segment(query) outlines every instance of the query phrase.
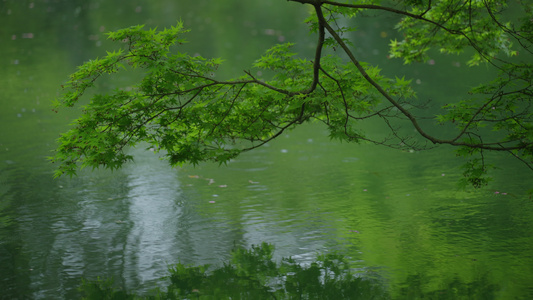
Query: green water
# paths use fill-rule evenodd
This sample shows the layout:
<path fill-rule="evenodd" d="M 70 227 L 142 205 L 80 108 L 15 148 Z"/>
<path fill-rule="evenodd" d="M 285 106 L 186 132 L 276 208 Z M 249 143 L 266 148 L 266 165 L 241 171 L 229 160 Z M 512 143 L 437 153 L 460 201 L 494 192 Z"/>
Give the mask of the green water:
<path fill-rule="evenodd" d="M 80 278 L 113 277 L 117 286 L 141 293 L 166 283 L 160 279 L 171 263 L 218 264 L 228 258 L 234 245 L 246 247 L 263 242 L 275 244 L 277 257 L 290 256 L 304 264 L 313 260 L 317 253 L 338 251 L 346 255 L 363 277 L 376 280 L 396 299 L 436 298 L 452 290 L 468 299 L 515 299 L 533 299 L 533 202 L 524 194 L 531 186 L 520 163 L 504 157 L 491 157 L 501 167 L 490 187 L 474 191 L 457 190 L 459 162 L 450 148 L 443 147 L 424 152 L 401 152 L 369 145 L 341 144 L 329 141 L 324 128 L 311 124 L 288 133 L 267 146 L 245 154 L 223 167 L 207 164 L 172 169 L 151 152 L 135 149 L 136 162 L 117 172 L 83 170 L 76 178 L 52 179 L 53 166 L 46 161 L 55 140 L 77 113 L 73 111 L 52 112 L 50 103 L 68 74 L 83 61 L 103 54 L 108 44 L 102 32 L 140 23 L 161 27 L 173 25 L 180 18 L 191 30 L 187 51 L 208 56 L 223 56 L 229 61 L 219 76 L 226 77 L 245 68 L 269 46 L 278 41 L 295 41 L 299 52 L 312 52 L 314 38 L 301 23 L 307 13 L 305 6 L 279 1 L 8 1 L 0 3 L 0 299 L 71 299 L 79 297 Z M 389 37 L 394 34 L 381 15 L 379 22 L 370 17 L 360 23 L 361 32 L 354 35 L 361 43 L 357 51 L 360 57 L 377 63 L 389 74 L 404 74 L 418 81 L 419 97 L 443 102 L 460 94 L 468 85 L 464 79 L 482 80 L 486 71 L 457 67 L 456 57 L 443 58 L 430 65 L 406 67 L 385 58 L 387 39 L 381 37 L 384 31 Z"/>

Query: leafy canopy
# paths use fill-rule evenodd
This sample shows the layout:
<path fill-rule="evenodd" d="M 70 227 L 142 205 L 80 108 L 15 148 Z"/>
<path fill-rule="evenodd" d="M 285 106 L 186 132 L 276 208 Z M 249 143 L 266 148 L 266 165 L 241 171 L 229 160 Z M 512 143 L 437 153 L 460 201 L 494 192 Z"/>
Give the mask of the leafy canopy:
<path fill-rule="evenodd" d="M 527 0 L 512 1 L 494 0 L 415 0 L 393 1 L 369 0 L 352 1 L 288 0 L 312 6 L 315 10 L 305 21 L 317 36 L 314 58 L 300 58 L 291 51 L 292 43 L 278 44 L 267 50 L 252 66 L 254 70 L 268 70 L 274 75 L 267 79 L 258 78 L 249 70 L 233 80 L 217 80 L 214 75 L 223 60 L 192 56 L 179 50 L 186 31 L 181 23 L 164 30 L 147 30 L 140 25 L 108 33 L 108 39 L 124 45 L 121 49 L 81 65 L 64 86 L 64 93 L 56 102 L 56 107 L 71 107 L 77 105 L 83 95 L 105 76 L 121 72 L 142 71 L 143 77 L 138 84 L 93 96 L 69 131 L 61 135 L 55 155 L 50 159 L 59 164 L 56 176 L 63 174 L 74 175 L 79 168 L 90 167 L 119 168 L 133 157 L 127 154 L 127 148 L 144 142 L 167 157 L 171 165 L 207 161 L 226 162 L 243 152 L 259 147 L 298 125 L 310 121 L 326 124 L 332 138 L 350 142 L 364 141 L 401 149 L 424 149 L 436 144 L 445 144 L 457 147 L 457 154 L 465 157 L 464 183 L 480 187 L 488 182 L 489 164 L 484 160 L 487 151 L 507 152 L 533 170 L 532 76 L 533 8 Z M 435 49 L 444 54 L 472 53 L 467 63 L 471 66 L 483 64 L 500 72 L 493 80 L 472 89 L 464 99 L 445 105 L 434 118 L 436 124 L 448 124 L 455 129 L 450 139 L 430 134 L 430 130 L 421 125 L 411 81 L 404 78 L 382 76 L 380 69 L 357 59 L 344 33 L 356 28 L 339 26 L 338 20 L 356 18 L 373 11 L 398 15 L 402 18 L 395 27 L 403 36 L 402 40 L 391 40 L 389 57 L 402 59 L 406 64 L 427 61 Z M 369 119 L 379 119 L 390 129 L 386 137 L 370 136 L 361 130 L 360 124 Z M 417 134 L 407 134 L 398 128 L 406 124 L 413 128 Z M 344 55 L 324 55 L 324 48 L 333 48 Z"/>

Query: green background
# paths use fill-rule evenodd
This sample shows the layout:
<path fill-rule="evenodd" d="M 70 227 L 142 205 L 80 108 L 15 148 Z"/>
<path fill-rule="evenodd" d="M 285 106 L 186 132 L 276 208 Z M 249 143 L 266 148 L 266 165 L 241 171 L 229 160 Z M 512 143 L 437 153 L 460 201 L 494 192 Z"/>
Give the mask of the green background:
<path fill-rule="evenodd" d="M 51 103 L 69 74 L 81 63 L 113 49 L 104 32 L 138 24 L 162 28 L 182 20 L 191 31 L 186 37 L 191 43 L 183 46 L 183 51 L 227 60 L 217 75 L 221 78 L 238 77 L 268 48 L 278 42 L 294 42 L 301 56 L 312 57 L 315 39 L 303 22 L 310 10 L 305 6 L 285 1 L 160 1 L 84 1 L 64 0 L 0 1 L 0 289 L 3 299 L 70 299 L 78 297 L 80 278 L 113 277 L 119 287 L 143 293 L 155 286 L 164 286 L 167 266 L 177 261 L 194 264 L 221 264 L 235 244 L 247 247 L 264 241 L 276 245 L 276 256 L 290 256 L 306 264 L 319 252 L 338 251 L 347 255 L 361 276 L 378 280 L 397 299 L 435 298 L 466 299 L 529 299 L 533 297 L 533 204 L 525 192 L 532 185 L 522 174 L 527 170 L 514 160 L 494 155 L 489 157 L 500 167 L 491 186 L 478 190 L 458 190 L 460 161 L 449 146 L 422 152 L 405 152 L 369 145 L 341 144 L 328 141 L 326 129 L 318 125 L 307 125 L 286 134 L 263 148 L 245 154 L 224 166 L 205 164 L 172 169 L 151 152 L 135 149 L 136 162 L 117 172 L 83 170 L 77 178 L 52 179 L 54 166 L 46 161 L 59 135 L 79 112 L 75 109 L 53 113 Z M 379 65 L 387 75 L 412 78 L 419 98 L 444 104 L 464 95 L 465 90 L 490 76 L 485 68 L 467 69 L 460 57 L 436 57 L 433 64 L 405 65 L 387 58 L 387 44 L 396 34 L 392 29 L 397 17 L 381 13 L 370 14 L 353 22 L 360 30 L 349 35 L 359 59 Z M 135 73 L 129 78 L 118 78 L 100 85 L 100 92 L 135 80 Z M 380 133 L 382 129 L 376 124 L 366 124 L 367 130 Z"/>

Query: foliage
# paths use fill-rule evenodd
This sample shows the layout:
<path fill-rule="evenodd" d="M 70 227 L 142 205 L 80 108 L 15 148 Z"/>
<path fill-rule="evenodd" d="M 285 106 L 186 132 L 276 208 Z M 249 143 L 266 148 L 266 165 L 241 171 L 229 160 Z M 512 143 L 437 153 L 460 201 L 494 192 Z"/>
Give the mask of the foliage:
<path fill-rule="evenodd" d="M 305 20 L 317 37 L 315 56 L 311 59 L 302 58 L 291 52 L 292 43 L 276 45 L 267 50 L 243 76 L 227 81 L 214 79 L 221 60 L 189 55 L 179 51 L 179 45 L 186 41 L 181 37 L 186 31 L 181 24 L 161 31 L 136 26 L 108 33 L 109 39 L 124 44 L 123 48 L 81 65 L 64 86 L 65 91 L 56 103 L 57 108 L 79 105 L 80 98 L 100 80 L 124 71 L 142 70 L 144 76 L 138 84 L 93 96 L 69 131 L 61 136 L 53 161 L 59 163 L 56 175 L 66 174 L 73 175 L 79 167 L 105 167 L 114 170 L 133 158 L 126 153 L 127 148 L 144 142 L 167 157 L 171 165 L 209 161 L 224 163 L 243 152 L 257 148 L 298 125 L 310 121 L 321 122 L 326 125 L 332 138 L 352 142 L 364 141 L 401 149 L 425 149 L 441 143 L 459 148 L 457 154 L 465 157 L 465 183 L 480 187 L 488 182 L 489 165 L 485 160 L 485 153 L 489 151 L 510 153 L 533 171 L 533 128 L 531 106 L 533 74 L 531 60 L 533 10 L 527 1 L 510 2 L 498 0 L 415 0 L 395 1 L 367 0 L 338 2 L 321 0 L 288 0 L 313 6 L 315 12 Z M 407 64 L 427 61 L 433 55 L 469 53 L 468 66 L 483 64 L 500 72 L 493 80 L 476 87 L 462 100 L 447 103 L 434 118 L 437 124 L 449 124 L 455 128 L 450 139 L 431 134 L 431 125 L 421 125 L 416 95 L 409 79 L 384 77 L 378 67 L 358 61 L 345 34 L 356 29 L 349 26 L 339 26 L 339 20 L 357 18 L 372 10 L 401 16 L 396 28 L 404 37 L 390 41 L 390 57 L 402 59 Z M 384 137 L 369 136 L 361 130 L 360 123 L 376 118 L 388 127 L 390 133 Z M 323 54 L 325 48 L 341 49 L 346 58 Z M 266 70 L 272 76 L 266 79 L 258 78 L 253 74 Z M 416 136 L 401 129 L 406 126 L 413 128 Z"/>
<path fill-rule="evenodd" d="M 80 289 L 84 294 L 84 299 L 235 299 L 384 299 L 389 298 L 378 282 L 360 277 L 353 273 L 348 262 L 342 255 L 336 254 L 319 255 L 316 260 L 307 266 L 299 264 L 291 258 L 283 258 L 280 263 L 274 262 L 272 256 L 274 249 L 272 245 L 264 243 L 248 250 L 239 248 L 233 250 L 231 260 L 220 267 L 209 272 L 209 265 L 195 266 L 186 266 L 180 263 L 170 268 L 170 284 L 165 292 L 160 290 L 154 290 L 154 295 L 145 298 L 119 290 L 113 289 L 110 280 L 83 281 Z"/>
<path fill-rule="evenodd" d="M 89 299 L 112 300 L 131 300 L 138 299 L 138 297 L 121 290 L 119 290 L 113 287 L 113 281 L 109 279 L 98 279 L 94 281 L 83 280 L 79 290 L 84 293 L 84 299 Z"/>
<path fill-rule="evenodd" d="M 282 258 L 279 263 L 274 262 L 272 257 L 274 246 L 263 243 L 250 249 L 237 248 L 232 251 L 231 259 L 219 267 L 213 268 L 208 265 L 194 266 L 187 266 L 180 263 L 170 268 L 169 285 L 165 291 L 158 288 L 152 290 L 151 295 L 144 296 L 114 288 L 111 280 L 98 279 L 94 281 L 83 280 L 79 289 L 86 300 L 183 299 L 333 299 L 470 299 L 495 299 L 501 287 L 490 282 L 487 274 L 476 275 L 471 282 L 464 282 L 458 277 L 443 278 L 443 283 L 436 288 L 429 285 L 430 279 L 422 274 L 410 274 L 398 285 L 389 289 L 384 282 L 373 279 L 365 278 L 365 272 L 355 273 L 345 256 L 336 253 L 320 254 L 311 264 L 300 264 L 291 258 Z"/>
<path fill-rule="evenodd" d="M 450 278 L 446 278 L 441 288 L 429 292 L 424 290 L 424 284 L 427 279 L 419 274 L 408 275 L 403 285 L 399 290 L 399 294 L 398 298 L 403 299 L 429 299 L 448 300 L 465 299 L 498 299 L 497 294 L 501 287 L 490 282 L 487 274 L 482 274 L 481 276 L 477 276 L 472 282 L 467 283 L 463 282 L 457 277 Z"/>

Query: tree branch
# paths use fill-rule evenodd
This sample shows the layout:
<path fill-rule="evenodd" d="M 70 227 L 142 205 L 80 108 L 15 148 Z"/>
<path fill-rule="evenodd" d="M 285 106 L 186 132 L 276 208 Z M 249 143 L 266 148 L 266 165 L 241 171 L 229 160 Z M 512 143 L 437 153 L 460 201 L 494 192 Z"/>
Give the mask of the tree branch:
<path fill-rule="evenodd" d="M 327 30 L 341 47 L 361 74 L 370 84 L 376 88 L 376 90 L 404 115 L 408 118 L 417 132 L 425 138 L 435 144 L 447 144 L 455 146 L 465 146 L 475 148 L 498 151 L 505 151 L 523 149 L 523 146 L 502 146 L 501 143 L 484 143 L 476 144 L 464 142 L 459 142 L 455 139 L 447 140 L 437 138 L 426 133 L 419 124 L 416 117 L 412 114 L 388 94 L 374 79 L 370 77 L 366 71 L 353 54 L 346 44 L 333 28 L 328 24 L 326 20 L 322 18 L 322 22 Z M 324 3 L 331 2 L 329 1 L 325 1 Z M 492 145 L 500 145 L 497 147 Z M 350 7 L 353 5 L 346 5 Z"/>

